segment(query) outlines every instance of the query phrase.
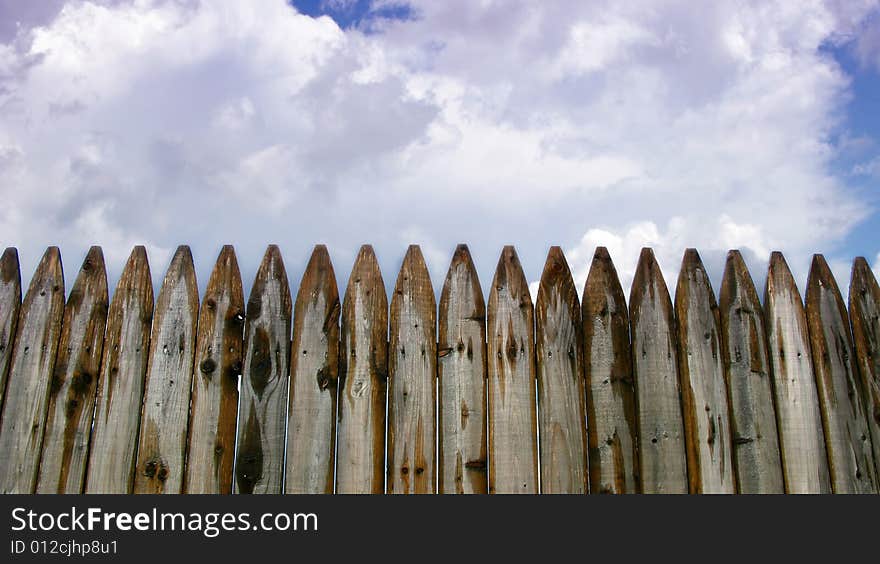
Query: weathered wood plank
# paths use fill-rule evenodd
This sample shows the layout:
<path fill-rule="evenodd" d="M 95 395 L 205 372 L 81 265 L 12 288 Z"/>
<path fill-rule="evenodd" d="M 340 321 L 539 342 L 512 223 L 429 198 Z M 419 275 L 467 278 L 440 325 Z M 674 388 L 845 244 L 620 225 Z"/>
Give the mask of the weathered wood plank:
<path fill-rule="evenodd" d="M 696 249 L 686 249 L 678 280 L 675 302 L 679 347 L 679 369 L 685 430 L 690 493 L 737 493 L 731 453 L 732 448 L 728 399 L 720 350 L 718 309 L 713 289 Z"/>
<path fill-rule="evenodd" d="M 582 310 L 584 341 L 584 354 L 590 488 L 591 493 L 635 493 L 639 491 L 637 460 L 635 395 L 629 333 L 629 317 L 623 290 L 609 253 L 605 247 L 597 247 L 584 288 Z"/>
<path fill-rule="evenodd" d="M 245 311 L 241 277 L 234 249 L 230 244 L 222 248 L 208 282 L 199 315 L 196 342 L 184 489 L 185 493 L 212 494 L 227 494 L 231 492 L 236 433 L 236 421 L 238 406 L 238 383 L 242 368 L 242 351 Z"/>
<path fill-rule="evenodd" d="M 499 260 L 489 296 L 487 318 L 488 360 L 489 492 L 494 493 L 538 493 L 538 466 L 535 357 L 534 352 L 534 311 L 527 282 L 514 247 L 505 246 Z"/>
<path fill-rule="evenodd" d="M 295 303 L 293 326 L 293 342 L 291 350 L 291 391 L 288 414 L 287 466 L 285 491 L 292 494 L 333 493 L 334 483 L 336 415 L 339 353 L 339 319 L 341 310 L 335 274 L 327 248 L 323 245 L 316 245 L 303 276 Z"/>
<path fill-rule="evenodd" d="M 487 467 L 486 380 L 487 376 L 486 331 L 486 310 L 481 286 L 467 246 L 462 244 L 456 248 L 442 291 L 439 306 L 438 352 L 439 406 L 438 422 L 439 430 L 439 493 L 484 494 L 488 492 Z"/>
<path fill-rule="evenodd" d="M 109 301 L 105 265 L 101 248 L 93 245 L 86 256 L 65 306 L 58 353 L 50 387 L 48 413 L 36 493 L 81 493 L 84 483 L 98 378 L 100 369 Z"/>
<path fill-rule="evenodd" d="M 60 252 L 57 247 L 49 247 L 44 254 L 31 281 L 20 311 L 0 426 L 0 490 L 4 493 L 33 493 L 36 485 L 41 448 L 44 435 L 50 383 L 54 368 L 61 329 L 65 292 Z"/>
<path fill-rule="evenodd" d="M 633 365 L 639 433 L 638 443 L 640 488 L 643 493 L 688 493 L 688 484 L 685 438 L 678 371 L 678 356 L 677 339 L 672 304 L 665 281 L 651 249 L 645 247 L 641 252 L 630 295 L 630 317 Z"/>
<path fill-rule="evenodd" d="M 183 483 L 189 406 L 194 357 L 196 325 L 199 313 L 199 297 L 190 249 L 186 246 L 179 246 L 164 278 L 156 304 L 151 336 L 149 359 L 146 377 L 134 487 L 134 493 L 181 493 Z"/>
<path fill-rule="evenodd" d="M 774 396 L 785 487 L 787 493 L 830 493 L 831 488 L 825 444 L 812 361 L 807 323 L 800 294 L 783 255 L 779 252 L 773 252 L 770 259 L 764 302 L 768 344 L 771 360 Z"/>
<path fill-rule="evenodd" d="M 351 273 L 343 302 L 341 331 L 340 378 L 337 435 L 337 493 L 384 493 L 385 409 L 388 373 L 387 350 L 388 303 L 383 279 L 372 246 L 364 245 L 360 250 Z"/>
<path fill-rule="evenodd" d="M 390 312 L 388 440 L 388 493 L 411 494 L 436 493 L 436 462 L 435 457 L 436 435 L 436 393 L 435 389 L 437 370 L 436 327 L 436 306 L 432 283 L 420 249 L 417 245 L 411 245 L 405 255 L 392 298 Z"/>
<path fill-rule="evenodd" d="M 17 249 L 10 247 L 5 249 L 0 260 L 0 405 L 2 405 L 6 386 L 7 378 L 12 356 L 14 341 L 21 303 L 21 282 L 20 269 Z"/>
<path fill-rule="evenodd" d="M 874 456 L 876 473 L 880 477 L 880 287 L 867 261 L 862 257 L 857 257 L 853 265 L 849 296 L 851 322 L 856 353 L 864 399 Z"/>
<path fill-rule="evenodd" d="M 806 312 L 820 408 L 822 416 L 832 489 L 836 493 L 877 493 L 877 480 L 863 392 L 854 359 L 848 314 L 834 277 L 823 256 L 819 254 L 813 256 L 806 294 Z"/>
<path fill-rule="evenodd" d="M 277 494 L 282 492 L 284 464 L 286 409 L 289 380 L 290 337 L 292 304 L 287 275 L 279 248 L 275 245 L 269 245 L 257 273 L 248 302 L 244 341 L 245 345 L 245 358 L 241 384 L 241 394 L 238 436 L 238 450 L 235 472 L 235 492 L 245 494 Z"/>
<path fill-rule="evenodd" d="M 154 299 L 151 275 L 145 248 L 137 245 L 130 255 L 115 290 L 108 312 L 101 367 L 85 488 L 86 493 L 130 493 L 133 482 L 144 383 L 147 367 Z"/>
<path fill-rule="evenodd" d="M 784 486 L 770 372 L 769 356 L 762 309 L 755 286 L 739 251 L 732 250 L 728 253 L 719 298 L 722 355 L 730 400 L 733 458 L 737 480 L 737 491 L 744 494 L 784 493 Z"/>
<path fill-rule="evenodd" d="M 588 472 L 584 380 L 583 341 L 580 305 L 569 266 L 560 247 L 554 245 L 548 253 L 538 290 L 535 307 L 536 363 L 541 482 L 541 493 L 582 494 L 589 492 Z"/>

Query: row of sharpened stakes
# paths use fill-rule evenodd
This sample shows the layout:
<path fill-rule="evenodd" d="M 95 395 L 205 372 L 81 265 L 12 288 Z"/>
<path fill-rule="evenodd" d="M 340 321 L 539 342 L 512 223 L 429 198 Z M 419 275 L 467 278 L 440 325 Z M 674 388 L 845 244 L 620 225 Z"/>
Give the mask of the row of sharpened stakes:
<path fill-rule="evenodd" d="M 880 457 L 880 289 L 865 259 L 854 261 L 848 308 L 822 255 L 814 256 L 804 303 L 782 254 L 771 255 L 763 305 L 739 252 L 729 252 L 718 302 L 696 250 L 685 251 L 673 303 L 651 249 L 642 250 L 628 304 L 607 250 L 596 249 L 581 302 L 561 249 L 550 249 L 534 306 L 514 247 L 504 247 L 486 304 L 467 246 L 457 247 L 437 307 L 429 274 L 418 246 L 408 248 L 389 304 L 376 256 L 368 245 L 359 251 L 342 304 L 327 249 L 315 247 L 294 303 L 279 248 L 269 246 L 246 304 L 233 247 L 223 247 L 200 303 L 190 250 L 182 245 L 173 258 L 155 303 L 146 251 L 134 248 L 110 302 L 101 248 L 89 250 L 66 303 L 60 252 L 53 246 L 43 256 L 22 303 L 18 253 L 8 248 L 0 260 L 0 489 L 6 493 L 688 493 L 877 493 Z"/>

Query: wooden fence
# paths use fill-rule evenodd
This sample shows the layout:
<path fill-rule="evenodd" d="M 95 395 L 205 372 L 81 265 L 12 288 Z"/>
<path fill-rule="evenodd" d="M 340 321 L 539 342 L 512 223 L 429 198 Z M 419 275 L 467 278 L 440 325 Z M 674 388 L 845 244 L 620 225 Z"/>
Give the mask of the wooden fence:
<path fill-rule="evenodd" d="M 864 258 L 853 265 L 848 308 L 822 255 L 814 256 L 804 303 L 782 254 L 771 255 L 763 305 L 739 252 L 729 252 L 718 301 L 696 250 L 685 251 L 673 303 L 651 249 L 642 250 L 628 304 L 607 250 L 597 248 L 580 302 L 565 256 L 557 246 L 550 250 L 534 304 L 514 248 L 504 247 L 486 301 L 466 245 L 457 247 L 438 304 L 420 248 L 409 247 L 389 303 L 376 257 L 369 245 L 360 248 L 341 305 L 333 267 L 325 247 L 315 247 L 294 301 L 279 248 L 269 246 L 246 303 L 233 247 L 223 247 L 200 303 L 190 248 L 178 247 L 155 302 L 145 248 L 134 248 L 110 302 L 101 248 L 89 250 L 66 302 L 60 251 L 53 246 L 45 252 L 22 302 L 17 250 L 7 248 L 0 260 L 0 487 L 4 493 L 630 493 L 877 493 L 880 470 L 880 288 Z"/>

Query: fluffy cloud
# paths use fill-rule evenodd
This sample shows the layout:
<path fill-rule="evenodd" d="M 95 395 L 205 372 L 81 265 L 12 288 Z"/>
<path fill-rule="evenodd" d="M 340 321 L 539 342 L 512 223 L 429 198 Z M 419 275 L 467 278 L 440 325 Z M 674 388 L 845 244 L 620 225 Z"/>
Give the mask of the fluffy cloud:
<path fill-rule="evenodd" d="M 342 280 L 360 243 L 374 242 L 388 283 L 392 285 L 407 242 L 422 243 L 438 288 L 456 242 L 469 242 L 486 286 L 503 243 L 516 243 L 530 279 L 537 279 L 548 245 L 562 244 L 581 285 L 595 244 L 608 245 L 627 286 L 641 245 L 654 245 L 667 276 L 674 278 L 683 248 L 698 246 L 713 274 L 719 273 L 727 248 L 743 247 L 760 280 L 770 249 L 784 249 L 802 281 L 811 250 L 833 248 L 870 210 L 830 168 L 849 79 L 821 45 L 851 41 L 873 7 L 873 2 L 720 1 L 695 10 L 689 1 L 666 1 L 647 6 L 609 1 L 571 2 L 410 1 L 411 19 L 374 19 L 355 29 L 340 29 L 331 18 L 303 16 L 282 0 L 138 0 L 103 2 L 68 0 L 56 14 L 18 26 L 0 50 L 0 241 L 20 246 L 25 270 L 34 266 L 43 245 L 61 242 L 70 276 L 88 244 L 102 243 L 115 276 L 133 243 L 147 242 L 157 278 L 176 243 L 192 243 L 203 285 L 220 244 L 235 242 L 247 285 L 266 243 L 280 243 L 295 284 L 313 243 L 328 242 Z"/>

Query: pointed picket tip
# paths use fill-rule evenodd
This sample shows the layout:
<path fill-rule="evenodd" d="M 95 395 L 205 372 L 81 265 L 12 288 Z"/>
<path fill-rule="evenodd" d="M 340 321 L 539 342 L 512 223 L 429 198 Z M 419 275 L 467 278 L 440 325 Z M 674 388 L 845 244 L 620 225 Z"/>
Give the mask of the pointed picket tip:
<path fill-rule="evenodd" d="M 327 247 L 322 244 L 314 245 L 313 250 L 303 275 L 297 297 L 297 304 L 312 301 L 323 295 L 329 304 L 338 301 L 338 291 L 335 272 Z"/>
<path fill-rule="evenodd" d="M 7 247 L 4 251 L 0 260 L 0 275 L 4 284 L 8 284 L 13 283 L 18 289 L 19 301 L 20 299 L 20 288 L 21 284 L 20 267 L 18 252 L 15 247 Z"/>
<path fill-rule="evenodd" d="M 696 290 L 701 286 L 706 295 L 709 299 L 709 306 L 714 309 L 717 303 L 709 278 L 698 251 L 694 248 L 687 248 L 683 257 L 678 279 L 675 298 L 676 306 L 681 307 L 685 306 L 685 301 L 692 290 Z"/>
<path fill-rule="evenodd" d="M 498 292 L 506 289 L 509 295 L 521 299 L 521 307 L 532 307 L 532 301 L 526 278 L 514 246 L 508 244 L 503 249 L 497 265 L 490 293 L 489 300 L 497 299 Z"/>
<path fill-rule="evenodd" d="M 29 298 L 33 299 L 32 293 L 42 291 L 46 286 L 51 286 L 53 291 L 60 291 L 61 295 L 64 296 L 64 279 L 62 262 L 59 248 L 55 246 L 50 246 L 45 251 L 30 283 L 25 301 Z"/>
<path fill-rule="evenodd" d="M 823 255 L 821 254 L 814 254 L 812 260 L 810 271 L 808 276 L 807 293 L 806 299 L 809 301 L 818 291 L 820 287 L 828 288 L 832 293 L 840 299 L 840 291 L 835 278 Z"/>
<path fill-rule="evenodd" d="M 485 315 L 485 302 L 479 278 L 468 247 L 466 244 L 458 244 L 454 253 L 441 291 L 440 304 L 441 309 L 448 305 L 450 301 L 459 298 L 459 295 L 453 295 L 453 286 L 455 278 L 460 269 L 464 269 L 464 280 L 470 287 L 474 300 L 474 304 L 477 310 L 476 315 Z"/>
<path fill-rule="evenodd" d="M 789 292 L 796 297 L 798 301 L 802 301 L 800 292 L 786 260 L 782 252 L 778 251 L 773 251 L 769 260 L 767 282 L 765 292 L 765 298 L 780 292 Z"/>
<path fill-rule="evenodd" d="M 133 248 L 125 265 L 114 292 L 111 304 L 112 309 L 123 307 L 123 303 L 130 293 L 136 292 L 140 300 L 140 304 L 143 314 L 147 316 L 147 320 L 151 319 L 154 306 L 154 293 L 152 281 L 152 276 L 146 249 L 142 244 Z"/>
<path fill-rule="evenodd" d="M 548 294 L 551 288 L 557 288 L 560 295 L 564 297 L 572 311 L 572 315 L 577 314 L 580 306 L 572 275 L 562 249 L 558 246 L 552 246 L 549 251 L 539 285 L 536 301 L 536 307 L 540 309 L 548 306 L 547 302 L 550 298 Z"/>
<path fill-rule="evenodd" d="M 276 244 L 269 244 L 257 271 L 248 302 L 247 309 L 247 319 L 255 319 L 260 316 L 262 295 L 267 291 L 268 284 L 273 281 L 277 283 L 282 303 L 282 309 L 289 318 L 292 307 L 292 303 L 288 279 L 280 249 Z"/>
<path fill-rule="evenodd" d="M 627 320 L 626 299 L 617 272 L 607 248 L 598 246 L 595 251 L 584 287 L 582 305 L 583 319 L 604 315 L 610 303 L 614 304 L 613 311 L 622 314 Z"/>
<path fill-rule="evenodd" d="M 646 291 L 650 298 L 654 298 L 654 290 L 659 291 L 661 303 L 671 305 L 671 301 L 664 277 L 657 262 L 652 248 L 644 247 L 641 252 L 632 284 L 629 303 L 631 308 L 636 304 L 641 303 L 645 298 Z"/>
<path fill-rule="evenodd" d="M 231 300 L 234 305 L 243 306 L 243 292 L 240 271 L 235 250 L 232 245 L 224 245 L 219 254 L 209 278 L 205 293 L 205 302 L 207 303 L 209 298 L 213 298 L 229 291 Z"/>
<path fill-rule="evenodd" d="M 410 294 L 418 295 L 420 299 L 424 299 L 432 312 L 436 307 L 430 275 L 419 245 L 410 245 L 403 260 L 396 282 L 392 306 L 395 307 L 394 302 L 409 289 Z"/>
<path fill-rule="evenodd" d="M 85 257 L 78 275 L 71 290 L 71 301 L 76 296 L 80 296 L 86 292 L 89 287 L 92 292 L 97 294 L 98 299 L 103 301 L 105 305 L 108 300 L 108 288 L 105 263 L 103 253 L 100 246 L 92 246 Z"/>
<path fill-rule="evenodd" d="M 347 302 L 354 297 L 355 288 L 363 282 L 369 282 L 368 286 L 379 292 L 379 295 L 387 298 L 384 282 L 378 262 L 372 246 L 367 244 L 361 246 L 350 275 L 345 295 L 345 301 Z"/>
<path fill-rule="evenodd" d="M 727 309 L 738 295 L 750 308 L 761 307 L 756 287 L 740 251 L 736 250 L 730 250 L 727 255 L 724 272 L 719 293 L 719 304 L 722 309 Z"/>
<path fill-rule="evenodd" d="M 850 302 L 852 302 L 857 295 L 863 295 L 869 292 L 875 292 L 878 285 L 876 278 L 868 262 L 865 257 L 859 256 L 854 259 L 851 274 L 851 278 L 849 290 Z"/>

